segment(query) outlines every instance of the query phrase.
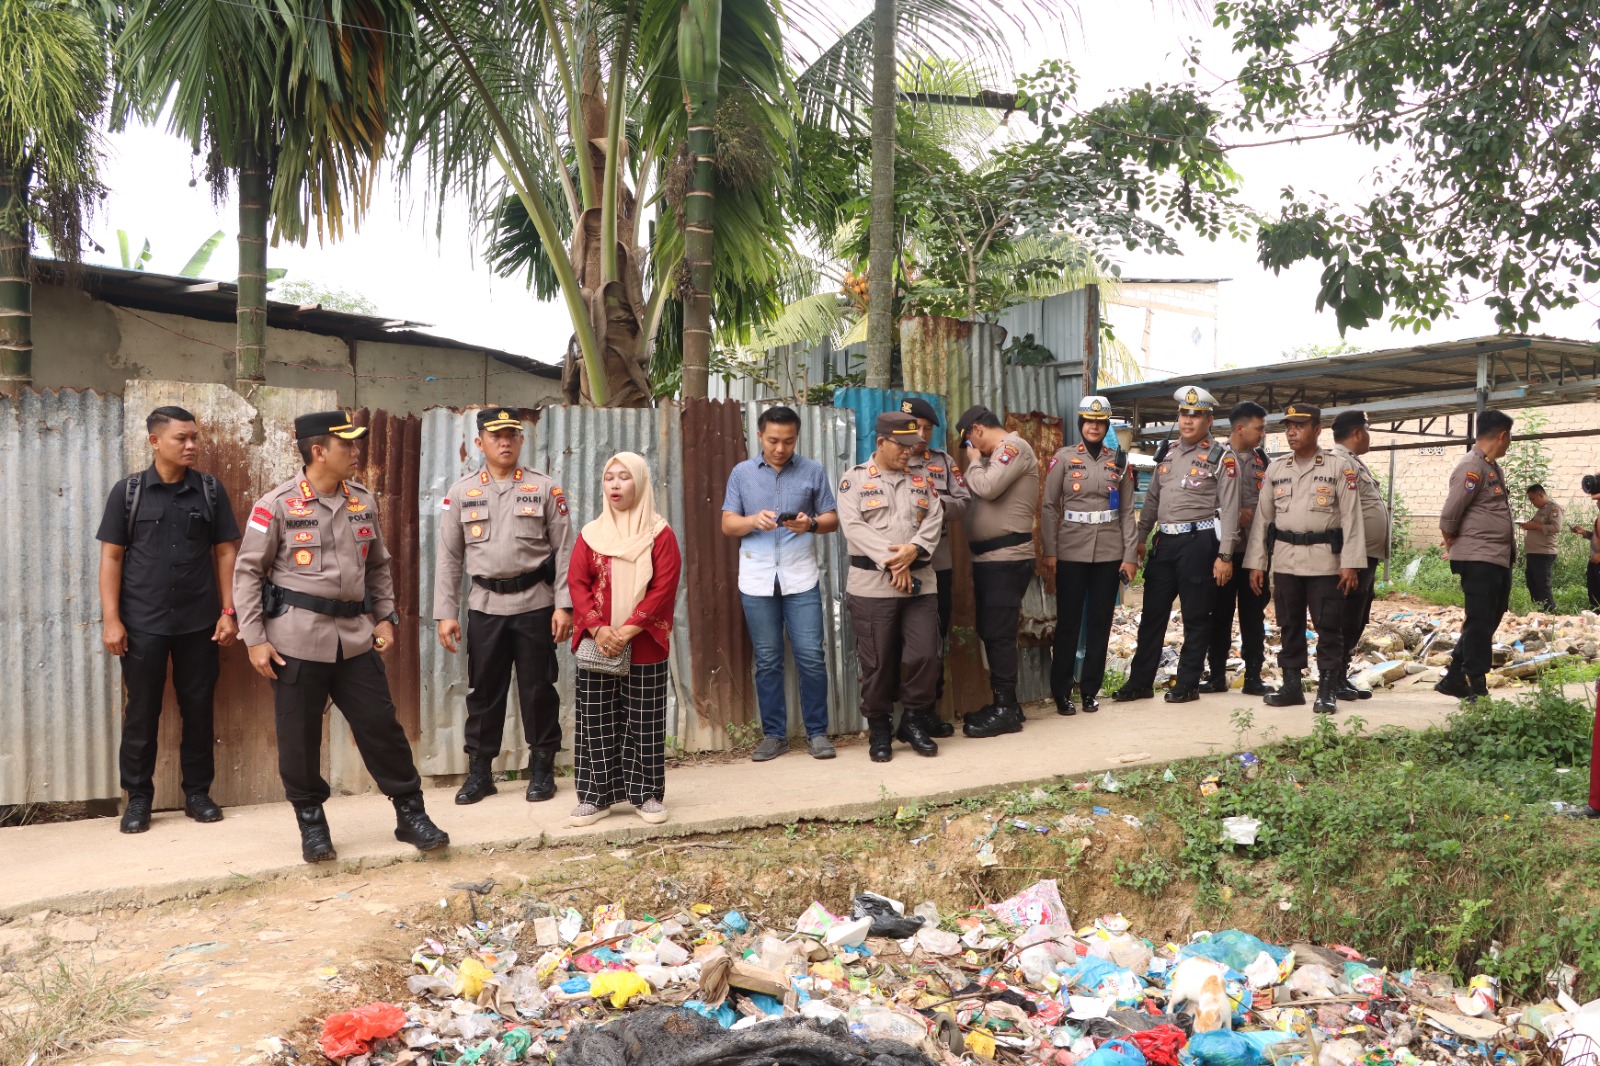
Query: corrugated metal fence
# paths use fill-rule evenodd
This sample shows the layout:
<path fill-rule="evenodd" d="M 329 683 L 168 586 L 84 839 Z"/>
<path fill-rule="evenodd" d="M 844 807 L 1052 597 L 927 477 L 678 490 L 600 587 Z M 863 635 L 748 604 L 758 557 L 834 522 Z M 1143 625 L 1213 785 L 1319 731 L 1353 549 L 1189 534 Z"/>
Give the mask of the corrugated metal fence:
<path fill-rule="evenodd" d="M 118 666 L 101 650 L 96 532 L 108 489 L 118 478 L 148 462 L 142 413 L 167 402 L 194 410 L 204 430 L 201 468 L 217 473 L 241 519 L 253 501 L 297 469 L 291 430 L 293 413 L 335 405 L 322 390 L 263 390 L 248 402 L 223 386 L 135 381 L 124 400 L 87 393 L 26 391 L 0 402 L 0 474 L 17 498 L 56 504 L 47 545 L 31 510 L 12 507 L 0 512 L 0 563 L 6 576 L 0 650 L 15 679 L 0 704 L 0 804 L 114 798 L 122 700 Z M 657 501 L 684 547 L 685 565 L 672 641 L 671 736 L 686 750 L 720 749 L 749 736 L 756 716 L 751 653 L 737 594 L 737 543 L 720 535 L 720 509 L 728 471 L 757 450 L 754 427 L 762 405 L 693 400 L 648 411 L 558 407 L 521 412 L 529 427 L 524 464 L 547 471 L 565 488 L 578 527 L 599 512 L 601 474 L 608 457 L 625 448 L 644 454 L 654 474 Z M 435 409 L 416 419 L 362 410 L 355 417 L 372 430 L 363 443 L 363 480 L 379 497 L 385 536 L 392 552 L 402 621 L 398 646 L 387 662 L 396 704 L 425 776 L 464 773 L 465 655 L 449 655 L 438 645 L 431 616 L 440 499 L 452 483 L 479 467 L 474 412 Z M 238 646 L 225 650 L 217 698 L 217 800 L 231 804 L 279 800 L 271 693 Z M 847 561 L 842 537 L 818 537 L 831 674 L 830 723 L 836 733 L 861 730 L 853 638 L 842 600 Z M 858 397 L 853 407 L 802 407 L 801 451 L 823 463 L 835 484 L 857 460 L 860 413 L 897 405 L 901 392 Z M 977 652 L 971 638 L 971 578 L 958 564 L 956 625 L 968 631 L 954 646 L 946 713 L 974 705 Z M 371 788 L 341 715 L 330 713 L 323 771 L 338 792 Z M 169 705 L 161 739 L 157 801 L 162 807 L 182 803 L 177 780 L 178 716 Z M 1047 689 L 1048 654 L 1035 646 L 1025 661 L 1025 697 Z M 513 712 L 503 768 L 519 768 L 526 754 Z M 1059 426 L 1019 413 L 1042 450 L 1059 437 Z M 560 690 L 570 739 L 572 691 L 571 659 L 564 657 Z M 1039 603 L 1030 600 L 1028 631 L 1038 633 L 1051 600 L 1040 586 Z M 791 728 L 799 729 L 798 697 L 790 671 Z"/>

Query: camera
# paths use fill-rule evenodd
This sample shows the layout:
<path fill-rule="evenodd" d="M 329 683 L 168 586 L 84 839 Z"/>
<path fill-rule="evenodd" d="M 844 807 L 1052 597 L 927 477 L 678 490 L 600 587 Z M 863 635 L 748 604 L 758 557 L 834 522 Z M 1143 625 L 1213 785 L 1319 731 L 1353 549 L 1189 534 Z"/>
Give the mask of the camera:
<path fill-rule="evenodd" d="M 1592 496 L 1600 493 L 1600 474 L 1585 474 L 1581 480 L 1581 487 L 1583 492 Z"/>

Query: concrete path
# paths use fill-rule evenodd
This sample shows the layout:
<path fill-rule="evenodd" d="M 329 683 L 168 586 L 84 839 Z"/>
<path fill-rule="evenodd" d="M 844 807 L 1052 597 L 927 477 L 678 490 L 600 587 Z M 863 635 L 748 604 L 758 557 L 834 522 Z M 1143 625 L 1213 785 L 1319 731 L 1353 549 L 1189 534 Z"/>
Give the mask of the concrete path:
<path fill-rule="evenodd" d="M 575 803 L 570 777 L 560 779 L 556 799 L 535 805 L 524 802 L 521 783 L 504 784 L 499 794 L 468 808 L 452 804 L 453 789 L 429 790 L 429 812 L 452 837 L 452 848 L 425 861 L 442 861 L 478 850 L 593 843 L 650 836 L 714 833 L 806 820 L 869 817 L 904 801 L 945 802 L 999 788 L 1025 787 L 1102 770 L 1161 762 L 1239 748 L 1231 711 L 1247 706 L 1254 714 L 1254 729 L 1242 738 L 1246 746 L 1311 730 L 1310 708 L 1274 709 L 1233 693 L 1174 707 L 1157 700 L 1121 705 L 1104 702 L 1100 714 L 1058 718 L 1047 703 L 1032 705 L 1025 733 L 983 740 L 951 737 L 935 759 L 918 758 L 900 743 L 890 764 L 872 764 L 864 743 L 847 744 L 832 762 L 815 762 L 798 749 L 770 763 L 733 762 L 668 769 L 666 799 L 673 815 L 667 824 L 647 827 L 627 806 L 590 828 L 568 829 L 563 820 Z M 101 819 L 0 829 L 0 917 L 43 909 L 80 913 L 109 905 L 146 903 L 214 891 L 253 880 L 382 865 L 413 858 L 418 853 L 393 839 L 393 811 L 382 795 L 334 797 L 326 806 L 340 861 L 312 869 L 300 861 L 296 826 L 286 803 L 230 808 L 221 824 L 200 825 L 175 812 L 158 812 L 148 834 L 121 835 L 114 820 Z M 1337 721 L 1359 713 L 1371 729 L 1386 725 L 1418 727 L 1442 722 L 1457 704 L 1419 685 L 1404 685 L 1341 711 Z"/>

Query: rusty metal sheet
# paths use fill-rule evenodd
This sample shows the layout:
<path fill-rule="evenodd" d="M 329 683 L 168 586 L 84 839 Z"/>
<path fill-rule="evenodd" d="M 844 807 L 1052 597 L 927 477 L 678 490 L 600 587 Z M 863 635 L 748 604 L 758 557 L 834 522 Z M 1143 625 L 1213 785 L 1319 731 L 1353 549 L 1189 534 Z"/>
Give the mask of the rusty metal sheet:
<path fill-rule="evenodd" d="M 739 541 L 721 535 L 721 511 L 730 470 L 749 456 L 743 422 L 743 407 L 735 401 L 687 400 L 681 406 L 683 470 L 683 543 L 693 548 L 684 552 L 685 613 L 690 633 L 690 673 L 694 704 L 683 713 L 693 713 L 702 727 L 714 733 L 732 724 L 745 724 L 758 717 L 753 675 L 753 652 L 738 604 Z"/>
<path fill-rule="evenodd" d="M 859 669 L 852 628 L 843 598 L 849 557 L 843 536 L 836 533 L 816 538 L 824 617 L 825 653 L 830 675 L 829 704 L 829 734 L 857 733 L 865 729 L 859 702 Z M 856 464 L 855 451 L 858 438 L 855 412 L 847 407 L 796 407 L 802 421 L 798 451 L 824 465 L 831 485 L 837 486 L 845 471 Z M 797 677 L 790 658 L 786 666 L 786 693 L 790 735 L 803 735 Z M 757 421 L 766 404 L 750 404 L 745 411 L 748 455 L 758 454 Z"/>
<path fill-rule="evenodd" d="M 122 399 L 90 392 L 21 389 L 0 401 L 0 475 L 8 501 L 48 501 L 50 542 L 44 544 L 38 508 L 13 506 L 0 509 L 0 603 L 0 659 L 7 667 L 6 692 L 0 703 L 0 805 L 100 799 L 118 796 L 117 752 L 120 730 L 120 671 L 101 645 L 101 613 L 97 589 L 99 545 L 95 538 L 111 484 L 123 474 Z"/>

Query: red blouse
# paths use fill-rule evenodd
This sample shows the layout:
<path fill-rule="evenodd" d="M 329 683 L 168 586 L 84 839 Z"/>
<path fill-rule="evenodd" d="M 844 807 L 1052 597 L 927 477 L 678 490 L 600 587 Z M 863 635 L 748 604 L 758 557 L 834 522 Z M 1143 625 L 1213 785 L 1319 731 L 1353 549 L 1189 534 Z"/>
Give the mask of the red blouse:
<path fill-rule="evenodd" d="M 668 526 L 657 535 L 652 550 L 653 573 L 645 595 L 624 624 L 640 626 L 643 631 L 632 640 L 631 661 L 637 663 L 663 662 L 668 657 L 675 602 L 681 571 L 681 555 L 674 532 Z M 584 636 L 593 634 L 610 623 L 611 557 L 594 554 L 580 534 L 577 538 L 568 570 L 568 582 L 574 621 L 573 645 L 574 651 Z"/>

